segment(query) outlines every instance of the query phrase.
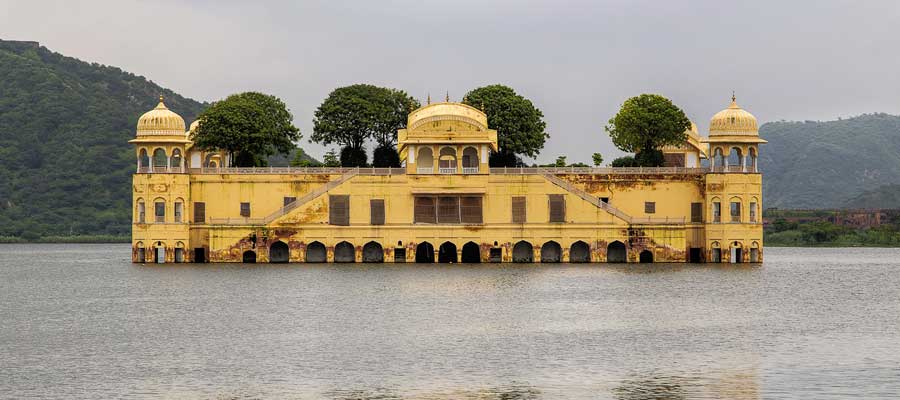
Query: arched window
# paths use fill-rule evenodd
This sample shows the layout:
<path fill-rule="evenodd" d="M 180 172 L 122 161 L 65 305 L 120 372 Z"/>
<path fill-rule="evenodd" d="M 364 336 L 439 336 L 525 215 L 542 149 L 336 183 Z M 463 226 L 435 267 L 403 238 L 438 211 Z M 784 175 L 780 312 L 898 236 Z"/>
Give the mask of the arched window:
<path fill-rule="evenodd" d="M 172 153 L 170 165 L 175 172 L 181 172 L 181 168 L 183 167 L 182 162 L 182 155 L 180 149 L 174 149 Z"/>
<path fill-rule="evenodd" d="M 748 260 L 752 263 L 758 263 L 759 261 L 759 243 L 754 241 L 751 245 L 750 252 L 750 260 Z"/>
<path fill-rule="evenodd" d="M 179 223 L 183 222 L 184 204 L 182 199 L 179 198 L 175 200 L 173 212 L 174 218 L 174 222 Z"/>
<path fill-rule="evenodd" d="M 478 158 L 478 152 L 476 148 L 472 147 L 466 147 L 463 151 L 462 159 L 463 173 L 477 173 L 479 165 Z"/>
<path fill-rule="evenodd" d="M 746 158 L 746 162 L 745 167 L 746 172 L 756 172 L 757 164 L 757 157 L 755 148 L 751 147 L 748 152 L 748 154 Z"/>
<path fill-rule="evenodd" d="M 717 148 L 714 150 L 713 161 L 713 165 L 714 169 L 720 168 L 724 167 L 725 163 L 724 157 L 723 155 L 723 151 L 721 148 Z"/>
<path fill-rule="evenodd" d="M 731 168 L 728 169 L 731 171 L 740 171 L 743 159 L 741 150 L 737 147 L 733 147 L 730 151 L 727 161 L 727 165 Z"/>
<path fill-rule="evenodd" d="M 739 223 L 743 221 L 741 221 L 742 211 L 742 203 L 741 199 L 737 197 L 730 198 L 730 222 L 735 223 Z"/>
<path fill-rule="evenodd" d="M 419 149 L 417 156 L 417 173 L 433 173 L 434 161 L 432 149 L 429 147 L 423 147 Z"/>
<path fill-rule="evenodd" d="M 177 263 L 183 263 L 184 261 L 184 243 L 180 241 L 176 243 L 176 246 L 174 250 L 174 262 Z"/>
<path fill-rule="evenodd" d="M 146 261 L 146 249 L 143 243 L 143 242 L 138 241 L 135 246 L 137 252 L 135 261 L 139 263 L 145 263 Z"/>
<path fill-rule="evenodd" d="M 138 199 L 136 204 L 136 208 L 135 215 L 137 223 L 146 223 L 146 213 L 145 204 L 143 199 Z"/>
<path fill-rule="evenodd" d="M 439 162 L 439 173 L 457 173 L 457 164 L 456 149 L 449 147 L 444 147 L 440 149 Z"/>
<path fill-rule="evenodd" d="M 150 160 L 146 148 L 141 148 L 139 153 L 138 160 L 138 172 L 140 173 L 144 172 L 149 172 Z"/>
<path fill-rule="evenodd" d="M 166 152 L 163 148 L 156 148 L 153 153 L 152 166 L 154 172 L 165 172 L 168 164 L 168 158 Z"/>
<path fill-rule="evenodd" d="M 715 241 L 711 243 L 711 255 L 710 260 L 715 263 L 720 263 L 721 261 L 721 250 L 720 245 L 719 243 Z"/>
<path fill-rule="evenodd" d="M 711 209 L 710 214 L 712 215 L 713 223 L 717 223 L 721 222 L 721 212 L 722 214 L 721 205 L 721 200 L 718 198 L 713 198 L 711 202 Z"/>
<path fill-rule="evenodd" d="M 159 223 L 165 223 L 165 202 L 162 198 L 157 198 L 154 202 L 154 222 Z"/>
<path fill-rule="evenodd" d="M 754 196 L 750 201 L 748 208 L 749 222 L 754 223 L 758 222 L 758 199 Z"/>

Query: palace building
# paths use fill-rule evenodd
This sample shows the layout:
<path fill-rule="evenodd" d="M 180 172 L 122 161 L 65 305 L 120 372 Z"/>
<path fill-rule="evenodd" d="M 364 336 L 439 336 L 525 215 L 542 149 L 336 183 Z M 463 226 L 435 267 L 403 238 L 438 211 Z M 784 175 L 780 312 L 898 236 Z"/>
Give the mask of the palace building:
<path fill-rule="evenodd" d="M 758 145 L 767 142 L 759 137 L 756 117 L 733 103 L 712 117 L 708 137 L 701 137 L 694 125 L 682 145 L 663 148 L 666 166 L 655 168 L 489 168 L 489 153 L 498 150 L 497 131 L 490 129 L 483 111 L 458 102 L 431 103 L 409 113 L 407 128 L 398 131 L 398 149 L 404 166 L 400 168 L 231 168 L 226 153 L 194 149 L 189 135 L 198 122 L 185 129 L 185 121 L 161 103 L 139 118 L 134 144 L 138 170 L 133 179 L 133 261 L 142 263 L 219 262 L 529 262 L 722 262 L 743 263 L 763 261 L 761 175 L 757 169 Z"/>

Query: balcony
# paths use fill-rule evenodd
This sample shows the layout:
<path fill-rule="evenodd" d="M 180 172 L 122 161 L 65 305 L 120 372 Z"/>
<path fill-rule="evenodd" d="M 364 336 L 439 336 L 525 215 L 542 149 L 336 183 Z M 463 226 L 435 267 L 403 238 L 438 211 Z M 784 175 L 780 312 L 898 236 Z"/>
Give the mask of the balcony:
<path fill-rule="evenodd" d="M 456 167 L 440 167 L 439 169 L 439 173 L 442 174 L 456 174 L 458 170 Z"/>
<path fill-rule="evenodd" d="M 476 174 L 479 172 L 479 168 L 477 167 L 464 167 L 462 168 L 463 174 Z"/>

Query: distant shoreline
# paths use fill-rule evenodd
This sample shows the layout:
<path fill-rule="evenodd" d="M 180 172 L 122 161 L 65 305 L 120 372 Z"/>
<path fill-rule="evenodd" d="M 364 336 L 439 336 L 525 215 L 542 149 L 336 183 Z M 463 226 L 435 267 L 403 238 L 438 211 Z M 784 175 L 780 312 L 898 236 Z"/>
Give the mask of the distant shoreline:
<path fill-rule="evenodd" d="M 80 236 L 51 236 L 36 238 L 28 238 L 5 236 L 0 236 L 0 244 L 119 244 L 132 242 L 130 236 L 102 235 L 82 235 Z"/>

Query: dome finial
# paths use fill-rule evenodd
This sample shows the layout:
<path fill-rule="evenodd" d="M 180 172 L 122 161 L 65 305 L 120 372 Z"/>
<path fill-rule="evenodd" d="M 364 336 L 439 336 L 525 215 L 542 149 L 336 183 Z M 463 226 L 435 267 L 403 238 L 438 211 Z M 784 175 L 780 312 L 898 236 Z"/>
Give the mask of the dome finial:
<path fill-rule="evenodd" d="M 733 89 L 732 94 L 732 102 L 736 102 L 736 99 L 735 92 Z"/>
<path fill-rule="evenodd" d="M 450 102 L 449 93 L 449 91 L 446 92 L 445 102 Z"/>
<path fill-rule="evenodd" d="M 428 93 L 427 96 L 427 105 L 430 105 L 431 104 L 431 100 L 430 93 Z"/>

